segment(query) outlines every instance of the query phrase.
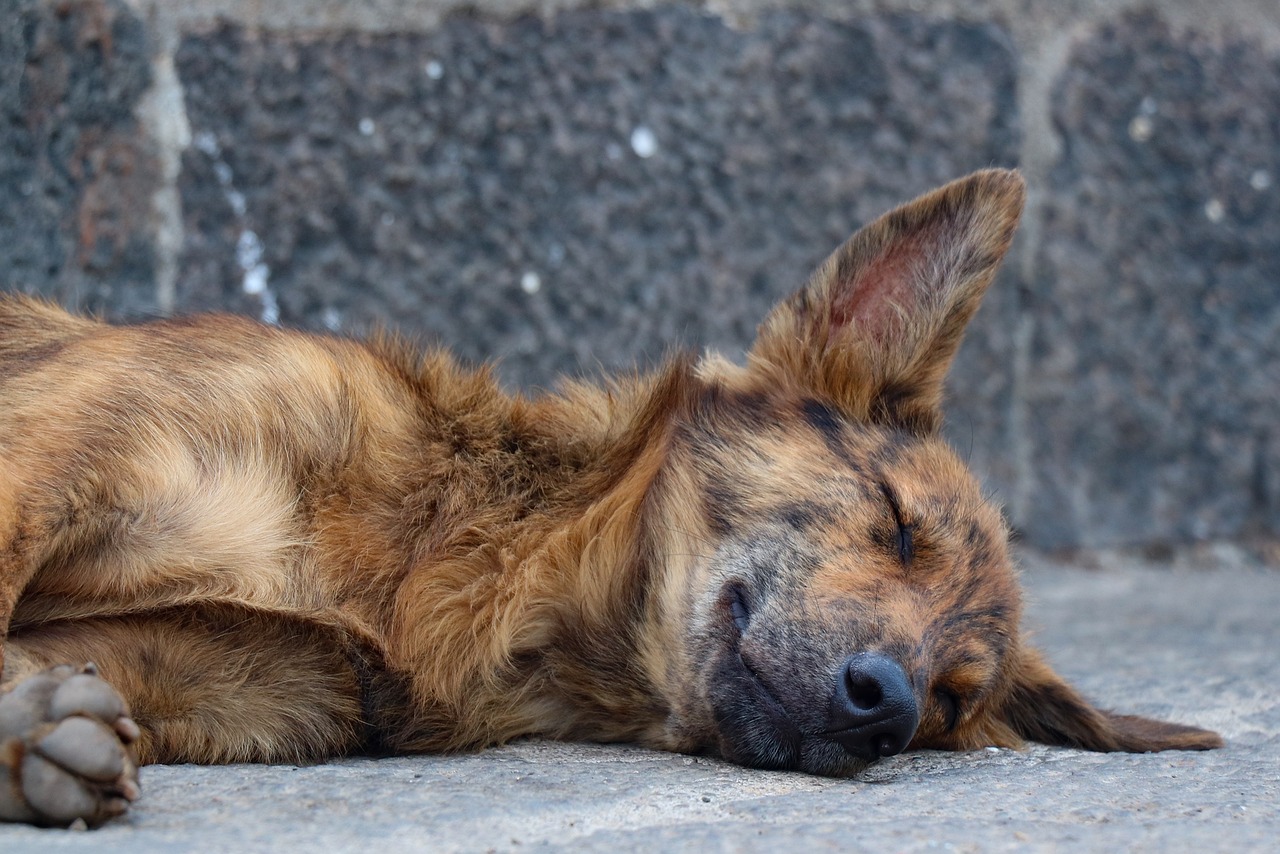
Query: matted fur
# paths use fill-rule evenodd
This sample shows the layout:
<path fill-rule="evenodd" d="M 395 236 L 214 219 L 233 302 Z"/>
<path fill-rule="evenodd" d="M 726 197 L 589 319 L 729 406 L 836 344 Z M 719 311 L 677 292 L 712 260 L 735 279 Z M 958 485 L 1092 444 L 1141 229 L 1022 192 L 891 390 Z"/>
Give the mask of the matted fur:
<path fill-rule="evenodd" d="M 943 380 L 966 326 L 1010 243 L 1023 201 L 1018 175 L 993 169 L 953 182 L 860 230 L 766 319 L 744 367 L 714 356 L 676 358 L 652 374 L 595 385 L 567 382 L 558 393 L 532 399 L 502 392 L 487 368 L 463 369 L 444 353 L 420 354 L 394 340 L 363 342 L 283 330 L 223 314 L 112 327 L 21 296 L 0 299 L 0 625 L 6 686 L 57 664 L 90 661 L 126 701 L 142 733 L 131 747 L 142 762 L 301 761 L 360 751 L 436 751 L 474 748 L 525 735 L 635 742 L 667 750 L 713 752 L 745 764 L 845 775 L 866 765 L 831 732 L 830 709 L 852 654 L 873 651 L 901 668 L 919 714 L 910 745 L 962 749 L 1034 739 L 1101 750 L 1203 749 L 1221 743 L 1211 732 L 1098 711 L 1065 685 L 1021 639 L 1019 595 L 1001 515 L 938 436 Z M 20 759 L 36 742 L 15 738 L 0 752 L 18 817 L 27 817 Z"/>

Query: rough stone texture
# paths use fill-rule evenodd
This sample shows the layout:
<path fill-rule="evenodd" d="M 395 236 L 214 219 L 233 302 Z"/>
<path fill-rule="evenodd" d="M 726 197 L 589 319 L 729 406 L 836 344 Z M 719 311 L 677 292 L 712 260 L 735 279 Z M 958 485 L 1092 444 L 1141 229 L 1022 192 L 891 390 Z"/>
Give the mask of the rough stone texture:
<path fill-rule="evenodd" d="M 84 0 L 55 4 L 26 0 L 6 0 L 0 25 L 0 283 L 4 288 L 40 294 L 83 309 L 132 316 L 155 311 L 153 250 L 148 224 L 156 178 L 153 147 L 141 132 L 133 111 L 151 79 L 148 35 L 141 20 L 118 0 Z"/>
<path fill-rule="evenodd" d="M 453 17 L 435 34 L 299 38 L 227 28 L 184 40 L 177 59 L 196 145 L 186 156 L 181 184 L 189 234 L 178 300 L 183 307 L 234 306 L 261 312 L 261 301 L 240 293 L 244 272 L 234 248 L 248 230 L 257 235 L 284 323 L 360 330 L 373 321 L 435 336 L 470 358 L 505 357 L 504 375 L 516 384 L 545 383 L 564 369 L 587 373 L 651 363 L 679 341 L 742 351 L 770 304 L 802 283 L 810 270 L 860 223 L 912 195 L 979 166 L 1015 163 L 1018 141 L 1013 96 L 1014 57 L 1002 31 L 992 26 L 885 16 L 847 25 L 799 14 L 773 13 L 747 31 L 733 31 L 720 19 L 681 6 L 634 12 L 587 11 L 501 22 Z M 234 215 L 237 192 L 245 197 L 245 215 Z"/>
<path fill-rule="evenodd" d="M 1280 59 L 1248 41 L 1217 43 L 1193 33 L 1175 37 L 1157 16 L 1124 16 L 1077 46 L 1054 101 L 1065 152 L 1052 176 L 1040 271 L 1025 309 L 1037 322 L 1029 402 L 1037 486 L 1021 520 L 1032 540 L 1043 545 L 1086 545 L 1236 537 L 1250 533 L 1280 534 L 1280 147 Z"/>
<path fill-rule="evenodd" d="M 523 743 L 468 756 L 346 760 L 317 766 L 152 767 L 143 769 L 144 796 L 127 819 L 88 834 L 0 826 L 0 851 L 160 852 L 197 846 L 210 854 L 290 850 L 357 851 L 529 851 L 559 850 L 818 851 L 1270 851 L 1280 827 L 1280 658 L 1274 654 L 1275 615 L 1280 609 L 1280 574 L 1248 566 L 1187 571 L 1121 561 L 1102 573 L 1038 563 L 1026 578 L 1033 599 L 1030 620 L 1057 667 L 1103 705 L 1217 727 L 1229 741 L 1226 749 L 1207 753 L 1099 754 L 1043 747 L 958 754 L 917 752 L 882 762 L 857 781 L 745 770 L 716 761 L 617 747 Z"/>
<path fill-rule="evenodd" d="M 1193 540 L 1280 538 L 1280 149 L 1280 11 L 1266 0 L 1173 0 L 1136 15 L 1144 0 L 940 0 L 922 14 L 914 0 L 682 0 L 631 11 L 624 0 L 394 0 L 361 5 L 345 0 L 191 0 L 0 0 L 0 284 L 122 319 L 216 307 L 312 328 L 360 333 L 376 323 L 449 345 L 471 359 L 501 357 L 511 386 L 547 385 L 558 372 L 594 374 L 654 362 L 677 345 L 742 351 L 761 316 L 855 227 L 890 206 L 978 166 L 1023 164 L 1032 180 L 1029 215 L 1013 257 L 979 314 L 952 376 L 948 432 L 1030 544 L 1050 548 L 1167 544 Z"/>

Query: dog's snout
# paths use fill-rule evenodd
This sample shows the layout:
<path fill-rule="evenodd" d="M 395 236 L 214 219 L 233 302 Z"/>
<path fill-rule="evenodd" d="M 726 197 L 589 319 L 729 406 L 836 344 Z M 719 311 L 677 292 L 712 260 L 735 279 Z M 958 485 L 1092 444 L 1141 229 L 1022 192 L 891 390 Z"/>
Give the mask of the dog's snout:
<path fill-rule="evenodd" d="M 894 755 L 904 750 L 914 734 L 919 722 L 919 711 L 906 673 L 896 661 L 879 652 L 862 652 L 849 657 L 838 672 L 831 707 L 828 735 L 853 755 L 870 760 Z"/>

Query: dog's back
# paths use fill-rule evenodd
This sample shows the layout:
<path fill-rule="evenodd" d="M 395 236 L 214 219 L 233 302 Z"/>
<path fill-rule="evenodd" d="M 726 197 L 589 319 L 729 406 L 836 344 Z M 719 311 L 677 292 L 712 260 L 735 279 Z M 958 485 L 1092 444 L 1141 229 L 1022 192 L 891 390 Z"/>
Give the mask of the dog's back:
<path fill-rule="evenodd" d="M 0 294 L 0 382 L 7 373 L 15 372 L 24 365 L 56 351 L 66 342 L 85 334 L 100 325 L 95 321 L 71 315 L 55 305 L 25 296 Z"/>

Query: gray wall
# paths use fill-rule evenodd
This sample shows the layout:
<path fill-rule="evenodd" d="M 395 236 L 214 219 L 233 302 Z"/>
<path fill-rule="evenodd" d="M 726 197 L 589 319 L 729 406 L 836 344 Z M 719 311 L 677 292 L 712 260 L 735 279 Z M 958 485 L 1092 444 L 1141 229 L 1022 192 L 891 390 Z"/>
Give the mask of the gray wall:
<path fill-rule="evenodd" d="M 678 344 L 742 351 L 763 313 L 859 223 L 927 188 L 985 165 L 1020 166 L 1032 184 L 1028 216 L 1009 264 L 972 329 L 953 378 L 948 430 L 1031 544 L 1047 548 L 1161 546 L 1194 540 L 1275 541 L 1280 530 L 1280 7 L 1272 1 L 1142 3 L 1045 0 L 970 2 L 771 0 L 696 3 L 355 0 L 192 0 L 183 4 L 112 0 L 0 0 L 0 284 L 123 319 L 222 307 L 309 328 L 358 332 L 378 323 L 443 341 L 474 360 L 498 356 L 512 386 L 546 385 L 554 375 L 650 364 Z"/>

